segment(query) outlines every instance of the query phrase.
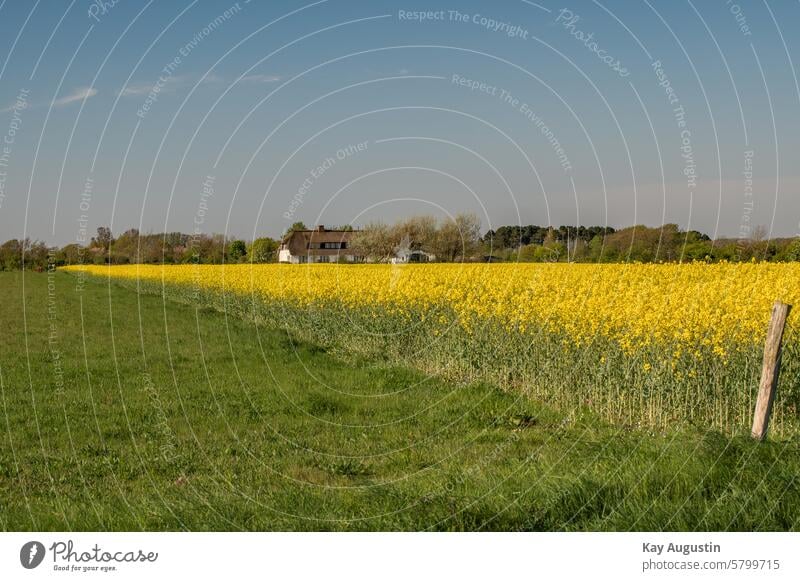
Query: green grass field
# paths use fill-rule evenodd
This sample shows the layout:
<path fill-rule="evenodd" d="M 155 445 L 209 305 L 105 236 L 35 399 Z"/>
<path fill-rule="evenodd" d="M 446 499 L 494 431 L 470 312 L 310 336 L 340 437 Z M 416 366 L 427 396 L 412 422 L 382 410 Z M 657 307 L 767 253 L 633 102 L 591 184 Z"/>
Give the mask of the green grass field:
<path fill-rule="evenodd" d="M 253 324 L 91 280 L 76 292 L 77 277 L 65 274 L 0 273 L 0 433 L 0 527 L 6 530 L 796 530 L 800 528 L 800 441 L 753 443 L 745 434 L 731 439 L 715 433 L 684 432 L 648 433 L 614 428 L 583 412 L 565 416 L 487 384 L 456 385 L 377 361 L 342 362 L 315 345 L 297 342 L 280 329 L 256 328 Z"/>

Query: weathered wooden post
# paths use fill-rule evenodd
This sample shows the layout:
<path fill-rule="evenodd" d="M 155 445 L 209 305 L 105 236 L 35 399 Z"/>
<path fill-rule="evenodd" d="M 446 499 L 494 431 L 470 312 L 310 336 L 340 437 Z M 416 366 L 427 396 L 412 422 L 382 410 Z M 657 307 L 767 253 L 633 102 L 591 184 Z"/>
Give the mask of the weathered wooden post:
<path fill-rule="evenodd" d="M 792 307 L 779 301 L 773 305 L 771 320 L 766 339 L 763 361 L 763 366 L 759 390 L 756 403 L 752 429 L 752 437 L 760 441 L 764 440 L 766 436 L 772 408 L 780 372 L 782 340 L 787 320 Z"/>

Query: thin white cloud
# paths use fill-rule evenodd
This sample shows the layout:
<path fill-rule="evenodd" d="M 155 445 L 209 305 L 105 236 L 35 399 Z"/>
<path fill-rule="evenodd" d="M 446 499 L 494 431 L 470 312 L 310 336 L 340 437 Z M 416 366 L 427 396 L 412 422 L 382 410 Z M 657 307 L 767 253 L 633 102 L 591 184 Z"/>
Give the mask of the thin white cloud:
<path fill-rule="evenodd" d="M 213 73 L 208 73 L 202 80 L 203 83 L 217 83 L 222 82 L 224 81 L 223 77 L 220 76 Z"/>
<path fill-rule="evenodd" d="M 122 97 L 133 96 L 145 95 L 149 93 L 152 89 L 154 85 L 147 83 L 136 83 L 127 85 L 121 90 L 117 94 Z"/>
<path fill-rule="evenodd" d="M 130 83 L 116 93 L 121 97 L 134 97 L 147 95 L 152 91 L 162 94 L 167 93 L 174 93 L 180 90 L 185 89 L 197 81 L 197 77 L 189 75 L 176 75 L 168 77 L 159 77 L 156 82 L 146 82 L 146 81 Z M 225 80 L 221 77 L 211 73 L 199 81 L 204 84 L 211 83 L 218 83 Z"/>
<path fill-rule="evenodd" d="M 241 79 L 242 82 L 265 83 L 271 83 L 276 82 L 281 80 L 280 76 L 273 75 L 259 74 L 255 74 L 246 76 Z"/>
<path fill-rule="evenodd" d="M 75 89 L 72 93 L 53 101 L 53 106 L 59 107 L 67 105 L 74 102 L 84 100 L 96 95 L 98 92 L 95 88 L 89 87 Z"/>

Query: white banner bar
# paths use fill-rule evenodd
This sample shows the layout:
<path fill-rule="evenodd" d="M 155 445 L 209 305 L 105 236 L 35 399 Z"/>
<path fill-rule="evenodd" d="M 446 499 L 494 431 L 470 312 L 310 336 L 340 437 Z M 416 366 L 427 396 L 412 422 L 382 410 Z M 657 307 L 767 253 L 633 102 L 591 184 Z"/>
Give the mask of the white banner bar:
<path fill-rule="evenodd" d="M 0 579 L 145 579 L 228 578 L 359 580 L 458 579 L 550 579 L 571 578 L 623 580 L 628 579 L 799 579 L 800 533 L 343 533 L 7 533 L 0 535 Z"/>

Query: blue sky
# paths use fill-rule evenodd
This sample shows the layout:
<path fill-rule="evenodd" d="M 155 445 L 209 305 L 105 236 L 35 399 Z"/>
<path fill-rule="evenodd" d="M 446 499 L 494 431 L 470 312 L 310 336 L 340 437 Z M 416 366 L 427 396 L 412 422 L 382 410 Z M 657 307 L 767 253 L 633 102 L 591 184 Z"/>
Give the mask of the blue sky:
<path fill-rule="evenodd" d="M 800 180 L 795 159 L 800 135 L 800 92 L 793 63 L 800 63 L 800 42 L 790 26 L 800 20 L 800 3 L 793 1 L 527 2 L 523 0 L 455 2 L 326 1 L 312 2 L 88 2 L 0 0 L 0 217 L 0 239 L 27 236 L 55 244 L 72 242 L 103 224 L 115 230 L 224 232 L 238 237 L 277 236 L 293 222 L 357 225 L 426 212 L 442 217 L 465 211 L 478 213 L 485 228 L 506 224 L 658 225 L 667 222 L 734 238 L 764 224 L 772 236 L 800 235 Z"/>

